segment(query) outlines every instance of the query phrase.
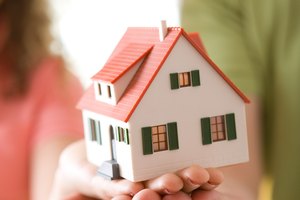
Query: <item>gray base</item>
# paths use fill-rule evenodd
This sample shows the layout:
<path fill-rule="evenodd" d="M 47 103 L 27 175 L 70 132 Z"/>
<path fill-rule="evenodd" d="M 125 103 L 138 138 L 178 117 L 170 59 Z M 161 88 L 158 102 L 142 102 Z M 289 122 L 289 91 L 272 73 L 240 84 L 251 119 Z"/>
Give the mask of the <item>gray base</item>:
<path fill-rule="evenodd" d="M 119 164 L 114 160 L 110 160 L 108 161 L 104 161 L 97 171 L 97 174 L 105 179 L 109 180 L 113 180 L 120 179 Z"/>

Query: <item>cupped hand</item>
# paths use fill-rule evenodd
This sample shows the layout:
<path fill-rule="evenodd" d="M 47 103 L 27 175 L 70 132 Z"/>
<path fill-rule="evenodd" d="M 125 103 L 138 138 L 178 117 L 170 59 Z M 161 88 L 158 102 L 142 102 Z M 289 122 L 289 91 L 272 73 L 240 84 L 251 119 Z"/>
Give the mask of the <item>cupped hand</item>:
<path fill-rule="evenodd" d="M 213 195 L 215 196 L 214 192 L 209 192 L 214 190 L 216 187 L 222 183 L 224 178 L 223 173 L 219 170 L 212 168 L 205 169 L 197 165 L 193 165 L 174 173 L 166 174 L 154 179 L 145 182 L 145 186 L 155 192 L 160 196 L 160 199 L 167 200 L 191 200 L 189 199 L 198 200 L 205 200 L 209 200 L 209 194 Z M 207 191 L 207 198 L 200 198 L 200 191 Z"/>
<path fill-rule="evenodd" d="M 116 196 L 121 195 L 133 196 L 143 189 L 144 187 L 142 183 L 134 183 L 125 179 L 115 180 L 112 181 L 106 180 L 101 177 L 96 175 L 97 167 L 87 161 L 84 140 L 81 140 L 70 145 L 65 149 L 61 155 L 58 169 L 57 170 L 50 200 L 69 200 L 73 199 L 77 200 L 94 199 L 111 199 Z"/>
<path fill-rule="evenodd" d="M 174 200 L 178 199 L 182 200 L 189 199 L 199 200 L 205 199 L 209 200 L 209 198 L 202 198 L 204 191 L 213 191 L 223 180 L 223 175 L 221 171 L 211 168 L 206 169 L 196 165 L 191 166 L 174 173 L 168 173 L 148 181 L 135 183 L 124 179 L 110 181 L 96 175 L 97 167 L 87 162 L 84 139 L 80 141 L 73 143 L 64 150 L 61 156 L 59 166 L 57 170 L 51 198 L 51 200 L 81 200 L 96 199 L 131 200 L 166 200 L 170 199 Z M 207 192 L 205 196 L 214 195 L 214 192 Z"/>

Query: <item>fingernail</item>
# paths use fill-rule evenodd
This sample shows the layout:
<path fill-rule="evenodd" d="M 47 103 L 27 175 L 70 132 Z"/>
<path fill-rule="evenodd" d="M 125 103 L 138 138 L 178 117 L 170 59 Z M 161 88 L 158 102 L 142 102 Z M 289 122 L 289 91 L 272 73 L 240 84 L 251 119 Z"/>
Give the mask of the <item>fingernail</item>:
<path fill-rule="evenodd" d="M 172 192 L 167 189 L 166 189 L 163 191 L 167 194 L 172 194 Z"/>
<path fill-rule="evenodd" d="M 197 186 L 201 186 L 197 183 L 196 183 L 190 179 L 188 178 L 187 177 L 187 182 L 191 184 L 192 185 Z"/>
<path fill-rule="evenodd" d="M 128 194 L 133 197 L 135 194 L 133 193 Z"/>

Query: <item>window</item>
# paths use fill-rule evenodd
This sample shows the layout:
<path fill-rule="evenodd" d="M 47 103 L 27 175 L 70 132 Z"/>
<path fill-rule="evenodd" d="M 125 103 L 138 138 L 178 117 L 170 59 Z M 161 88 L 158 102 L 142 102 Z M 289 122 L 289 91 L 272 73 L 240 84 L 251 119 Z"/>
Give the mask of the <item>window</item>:
<path fill-rule="evenodd" d="M 212 139 L 213 142 L 225 140 L 226 138 L 225 132 L 224 115 L 220 116 L 211 117 L 210 120 L 211 131 Z"/>
<path fill-rule="evenodd" d="M 108 93 L 108 97 L 111 98 L 112 94 L 111 96 L 111 87 L 109 86 L 107 86 Z"/>
<path fill-rule="evenodd" d="M 123 128 L 118 129 L 120 130 L 120 141 L 124 141 L 125 136 L 124 138 L 124 132 L 125 132 Z"/>
<path fill-rule="evenodd" d="M 151 154 L 155 153 L 153 152 L 158 152 L 168 150 L 172 150 L 179 149 L 178 136 L 177 128 L 177 124 L 176 122 L 172 122 L 172 123 L 142 128 L 143 151 L 144 155 Z"/>
<path fill-rule="evenodd" d="M 116 137 L 117 141 L 122 142 L 123 142 L 129 145 L 129 132 L 128 128 L 124 128 L 117 126 L 116 129 Z"/>
<path fill-rule="evenodd" d="M 191 85 L 190 76 L 190 72 L 182 72 L 184 73 L 180 73 L 178 74 L 179 80 L 179 87 L 186 87 Z"/>
<path fill-rule="evenodd" d="M 152 127 L 152 138 L 153 150 L 154 152 L 167 150 L 168 148 L 167 138 L 166 125 L 159 125 L 161 126 L 156 126 Z"/>
<path fill-rule="evenodd" d="M 189 72 L 175 73 L 171 73 L 170 76 L 171 89 L 173 90 L 176 89 L 180 89 L 178 88 L 193 86 L 193 87 L 198 86 L 200 86 L 200 74 L 199 70 L 194 70 Z"/>
<path fill-rule="evenodd" d="M 101 130 L 100 126 L 100 122 L 89 118 L 88 121 L 89 119 L 89 125 L 90 137 L 91 141 L 98 141 L 96 142 L 100 145 L 102 145 Z"/>
<path fill-rule="evenodd" d="M 95 120 L 89 119 L 90 131 L 90 136 L 92 137 L 90 137 L 92 141 L 96 141 L 97 136 L 96 135 L 96 124 Z"/>
<path fill-rule="evenodd" d="M 228 140 L 232 140 L 237 139 L 236 132 L 235 120 L 235 116 L 233 112 L 229 114 L 211 117 L 202 118 L 201 121 L 202 141 L 203 145 L 210 144 L 213 142 Z"/>
<path fill-rule="evenodd" d="M 99 95 L 102 95 L 101 85 L 102 84 L 98 83 L 98 91 Z"/>

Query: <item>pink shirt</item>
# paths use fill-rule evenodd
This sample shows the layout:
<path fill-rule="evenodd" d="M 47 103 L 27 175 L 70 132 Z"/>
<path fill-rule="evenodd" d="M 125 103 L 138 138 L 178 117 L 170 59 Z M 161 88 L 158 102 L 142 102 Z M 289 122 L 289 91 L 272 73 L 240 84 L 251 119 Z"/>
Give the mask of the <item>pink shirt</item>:
<path fill-rule="evenodd" d="M 74 76 L 68 74 L 65 81 L 59 78 L 60 74 L 61 66 L 58 59 L 50 58 L 43 61 L 35 72 L 30 83 L 28 93 L 20 99 L 6 101 L 0 97 L 0 200 L 25 200 L 29 199 L 29 173 L 30 155 L 33 145 L 45 139 L 61 134 L 71 134 L 77 136 L 82 136 L 83 131 L 82 124 L 81 112 L 74 107 L 82 93 L 82 89 L 80 84 Z"/>

